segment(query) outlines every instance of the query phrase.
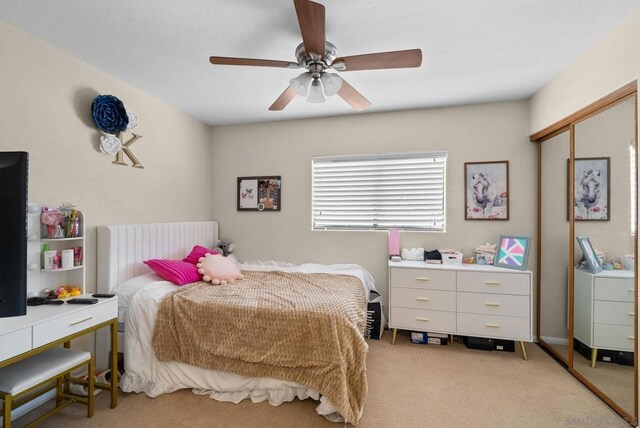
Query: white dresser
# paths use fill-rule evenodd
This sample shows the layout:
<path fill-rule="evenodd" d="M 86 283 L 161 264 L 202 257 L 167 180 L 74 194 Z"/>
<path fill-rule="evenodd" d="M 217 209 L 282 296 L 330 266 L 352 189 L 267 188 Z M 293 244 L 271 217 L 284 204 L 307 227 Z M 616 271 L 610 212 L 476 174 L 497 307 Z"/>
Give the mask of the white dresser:
<path fill-rule="evenodd" d="M 393 343 L 398 329 L 405 330 L 438 332 L 466 336 L 475 336 L 519 341 L 525 360 L 526 352 L 523 342 L 533 341 L 532 304 L 532 272 L 513 270 L 491 266 L 475 265 L 441 265 L 415 261 L 389 262 L 389 267 L 389 327 L 393 329 Z"/>
<path fill-rule="evenodd" d="M 602 271 L 596 274 L 583 269 L 575 269 L 574 285 L 574 337 L 592 349 L 591 356 L 591 365 L 595 368 L 598 349 L 634 352 L 634 316 L 635 312 L 634 295 L 634 280 L 633 271 L 624 270 L 616 271 Z"/>

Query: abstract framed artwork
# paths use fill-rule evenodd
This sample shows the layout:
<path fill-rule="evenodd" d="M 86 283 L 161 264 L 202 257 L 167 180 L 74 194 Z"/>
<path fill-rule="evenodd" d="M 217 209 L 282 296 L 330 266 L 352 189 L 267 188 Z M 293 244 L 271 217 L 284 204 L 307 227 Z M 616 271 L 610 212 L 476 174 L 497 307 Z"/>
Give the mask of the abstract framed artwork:
<path fill-rule="evenodd" d="M 496 266 L 520 270 L 526 270 L 529 248 L 530 238 L 528 237 L 502 235 L 499 240 L 497 252 L 494 263 L 495 267 Z"/>
<path fill-rule="evenodd" d="M 592 273 L 597 273 L 603 270 L 602 263 L 597 255 L 595 248 L 592 245 L 588 237 L 580 236 L 576 237 L 582 251 L 584 259 L 586 260 L 588 266 Z"/>
<path fill-rule="evenodd" d="M 603 157 L 601 158 L 575 158 L 574 177 L 574 205 L 573 209 L 575 221 L 609 221 L 611 217 L 610 206 L 610 196 L 611 192 L 610 185 L 610 157 Z M 567 183 L 570 180 L 569 159 L 567 159 Z M 567 197 L 567 205 L 569 208 L 571 198 Z M 570 208 L 567 211 L 567 222 L 569 219 Z M 566 189 L 570 189 L 569 185 Z"/>
<path fill-rule="evenodd" d="M 237 177 L 237 211 L 280 211 L 282 206 L 281 199 L 282 194 L 281 185 L 281 176 L 262 176 L 258 177 Z"/>
<path fill-rule="evenodd" d="M 509 169 L 509 161 L 491 161 L 489 162 L 467 162 L 464 164 L 465 170 L 465 220 L 509 220 L 509 185 L 508 181 Z"/>

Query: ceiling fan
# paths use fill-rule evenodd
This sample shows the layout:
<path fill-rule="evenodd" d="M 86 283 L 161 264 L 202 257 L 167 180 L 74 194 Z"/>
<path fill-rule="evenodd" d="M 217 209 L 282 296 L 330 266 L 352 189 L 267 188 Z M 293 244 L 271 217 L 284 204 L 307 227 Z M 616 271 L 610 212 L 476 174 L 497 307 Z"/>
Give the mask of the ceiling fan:
<path fill-rule="evenodd" d="M 384 52 L 342 57 L 338 57 L 336 47 L 325 39 L 325 9 L 323 5 L 309 0 L 293 0 L 303 41 L 295 50 L 297 62 L 257 59 L 210 56 L 210 62 L 215 65 L 230 65 L 275 67 L 293 69 L 301 68 L 307 70 L 297 77 L 290 80 L 290 84 L 269 108 L 272 112 L 282 110 L 298 95 L 307 98 L 308 102 L 317 103 L 325 101 L 325 96 L 338 95 L 358 112 L 370 106 L 371 102 L 335 73 L 331 73 L 327 70 L 348 71 L 418 67 L 422 61 L 422 51 L 418 49 Z"/>

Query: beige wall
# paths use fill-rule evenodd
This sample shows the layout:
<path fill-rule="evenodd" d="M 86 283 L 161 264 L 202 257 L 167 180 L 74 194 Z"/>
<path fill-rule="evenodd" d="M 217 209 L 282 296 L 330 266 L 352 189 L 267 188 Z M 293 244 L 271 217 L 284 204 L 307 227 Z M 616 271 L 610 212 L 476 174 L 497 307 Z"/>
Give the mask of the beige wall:
<path fill-rule="evenodd" d="M 235 243 L 237 256 L 242 260 L 271 259 L 294 262 L 345 263 L 358 263 L 374 275 L 378 289 L 387 297 L 387 232 L 311 231 L 311 157 L 317 155 L 377 153 L 444 150 L 448 151 L 447 168 L 447 229 L 446 233 L 405 232 L 401 233 L 401 247 L 458 248 L 469 254 L 479 243 L 496 242 L 500 233 L 534 236 L 536 188 L 536 147 L 527 140 L 527 105 L 525 101 L 435 109 L 234 126 L 219 126 L 213 128 L 213 218 L 220 223 L 220 235 Z M 510 221 L 464 221 L 464 161 L 510 160 Z M 282 175 L 282 212 L 236 212 L 236 177 L 255 175 Z M 529 261 L 531 268 L 535 265 L 533 246 Z"/>
<path fill-rule="evenodd" d="M 94 291 L 96 280 L 96 225 L 211 219 L 212 194 L 210 190 L 211 128 L 178 110 L 51 46 L 0 20 L 0 55 L 2 59 L 0 85 L 0 128 L 2 132 L 0 151 L 22 150 L 30 153 L 29 199 L 34 202 L 58 205 L 65 201 L 72 202 L 84 211 L 87 221 L 87 235 L 85 255 L 87 263 L 87 291 Z M 138 131 L 144 137 L 132 145 L 132 150 L 146 168 L 139 169 L 111 164 L 114 157 L 98 152 L 99 134 L 90 117 L 91 100 L 98 94 L 114 94 L 139 115 L 140 123 Z"/>

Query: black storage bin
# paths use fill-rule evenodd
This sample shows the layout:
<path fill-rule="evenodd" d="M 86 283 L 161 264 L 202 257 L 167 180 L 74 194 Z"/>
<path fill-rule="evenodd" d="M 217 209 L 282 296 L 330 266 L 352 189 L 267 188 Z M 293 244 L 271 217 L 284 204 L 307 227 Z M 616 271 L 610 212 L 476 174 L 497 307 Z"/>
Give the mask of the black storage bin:
<path fill-rule="evenodd" d="M 496 339 L 467 336 L 462 339 L 467 348 L 472 349 L 487 350 L 492 351 L 494 350 L 508 352 L 515 352 L 515 345 L 514 341 L 508 340 Z"/>

